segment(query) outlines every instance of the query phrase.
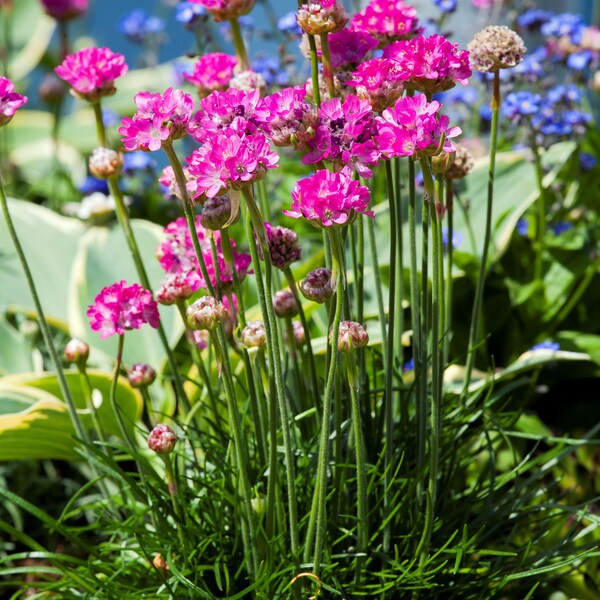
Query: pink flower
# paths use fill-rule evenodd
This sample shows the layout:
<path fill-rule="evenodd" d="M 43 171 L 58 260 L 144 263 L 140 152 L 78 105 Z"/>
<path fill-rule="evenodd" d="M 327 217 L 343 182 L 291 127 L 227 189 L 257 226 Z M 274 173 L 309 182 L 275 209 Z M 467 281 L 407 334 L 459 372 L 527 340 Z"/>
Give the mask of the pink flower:
<path fill-rule="evenodd" d="M 153 151 L 159 150 L 165 141 L 178 139 L 186 135 L 189 122 L 194 109 L 194 103 L 191 95 L 177 89 L 169 88 L 162 94 L 155 94 L 147 92 L 140 92 L 133 98 L 138 110 L 132 118 L 124 117 L 119 132 L 123 137 L 122 141 L 126 149 L 130 151 L 136 150 Z"/>
<path fill-rule="evenodd" d="M 318 171 L 310 177 L 300 180 L 293 189 L 291 210 L 283 210 L 285 215 L 295 218 L 304 217 L 315 225 L 324 227 L 339 226 L 350 224 L 358 213 L 374 216 L 373 212 L 366 209 L 370 199 L 370 194 L 367 187 L 361 185 L 346 172 L 333 172 L 324 169 Z"/>
<path fill-rule="evenodd" d="M 378 39 L 382 45 L 401 39 L 405 39 L 418 34 L 421 30 L 417 28 L 418 20 L 415 8 L 407 5 L 401 0 L 373 0 L 361 11 L 355 14 L 350 23 L 350 30 L 367 32 Z"/>
<path fill-rule="evenodd" d="M 192 3 L 203 5 L 216 21 L 221 21 L 233 19 L 246 14 L 251 11 L 254 6 L 256 0 L 191 0 Z"/>
<path fill-rule="evenodd" d="M 50 16 L 58 20 L 67 20 L 78 16 L 84 13 L 88 8 L 89 4 L 89 0 L 41 0 L 41 3 L 46 13 Z"/>
<path fill-rule="evenodd" d="M 22 107 L 27 102 L 28 98 L 14 91 L 15 87 L 13 83 L 8 78 L 0 77 L 0 126 L 5 125 L 10 121 L 18 109 Z"/>
<path fill-rule="evenodd" d="M 420 36 L 414 39 L 397 41 L 384 49 L 384 57 L 394 61 L 399 70 L 409 75 L 409 80 L 406 84 L 406 88 L 426 92 L 435 93 L 447 90 L 455 86 L 456 82 L 466 85 L 468 78 L 473 74 L 469 62 L 469 52 L 459 50 L 457 44 L 453 44 L 441 35 L 433 35 L 429 37 Z"/>
<path fill-rule="evenodd" d="M 367 54 L 378 46 L 378 40 L 367 32 L 348 29 L 342 29 L 341 31 L 334 33 L 329 36 L 329 40 L 331 55 L 331 63 L 333 69 L 343 69 L 347 67 L 361 62 Z"/>
<path fill-rule="evenodd" d="M 317 35 L 336 32 L 340 31 L 347 24 L 348 20 L 343 4 L 341 0 L 309 0 L 308 3 L 304 3 L 299 7 L 297 15 L 297 21 L 299 25 L 306 34 Z"/>
<path fill-rule="evenodd" d="M 192 293 L 200 288 L 208 288 L 202 276 L 185 218 L 181 217 L 167 225 L 164 231 L 167 237 L 159 246 L 156 253 L 162 268 L 169 275 L 178 275 L 177 279 L 167 277 L 163 284 L 164 296 L 160 292 L 158 296 L 166 300 L 181 298 L 183 293 L 188 291 Z M 210 238 L 213 236 L 217 250 L 217 262 L 221 283 L 226 286 L 233 284 L 233 275 L 223 256 L 220 232 L 207 230 L 201 225 L 199 215 L 196 219 L 196 231 L 199 239 L 201 251 L 212 285 L 216 286 L 216 270 L 211 249 Z M 251 260 L 249 254 L 239 253 L 233 249 L 234 268 L 241 282 L 248 272 Z M 232 239 L 232 245 L 235 249 L 235 243 Z"/>
<path fill-rule="evenodd" d="M 153 428 L 148 437 L 148 448 L 159 454 L 169 454 L 173 451 L 174 447 L 178 440 L 177 436 L 169 426 L 164 424 L 158 424 Z"/>
<path fill-rule="evenodd" d="M 392 61 L 384 58 L 375 58 L 361 64 L 353 74 L 351 79 L 345 82 L 350 86 L 355 86 L 357 95 L 370 103 L 374 111 L 380 112 L 385 108 L 394 104 L 397 99 L 401 97 L 404 91 L 404 84 L 408 78 L 409 74 L 397 68 Z"/>
<path fill-rule="evenodd" d="M 125 58 L 122 54 L 114 53 L 108 48 L 89 47 L 67 56 L 61 64 L 54 69 L 58 76 L 69 83 L 72 87 L 72 93 L 78 97 L 92 102 L 97 101 L 100 97 L 115 94 L 114 80 L 123 75 L 129 70 L 125 62 Z"/>
<path fill-rule="evenodd" d="M 271 263 L 276 267 L 283 270 L 289 267 L 291 263 L 300 260 L 302 255 L 302 247 L 299 242 L 298 235 L 292 230 L 288 228 L 280 226 L 272 226 L 269 222 L 264 223 L 268 244 Z M 259 253 L 263 259 L 262 253 L 259 248 Z"/>
<path fill-rule="evenodd" d="M 404 97 L 398 100 L 393 108 L 385 109 L 380 117 L 375 118 L 377 131 L 374 138 L 382 154 L 387 158 L 403 156 L 410 156 L 414 159 L 418 159 L 435 154 L 441 149 L 448 152 L 453 152 L 456 148 L 451 139 L 461 133 L 461 129 L 457 127 L 448 127 L 449 119 L 446 115 L 439 116 L 438 112 L 441 106 L 437 101 L 427 102 L 425 94 L 420 94 L 413 97 Z M 442 136 L 444 136 L 444 142 L 441 148 Z"/>
<path fill-rule="evenodd" d="M 315 105 L 306 101 L 306 92 L 304 88 L 286 88 L 269 96 L 260 99 L 256 107 L 253 119 L 276 146 L 292 146 L 296 148 L 302 148 L 314 136 L 318 118 L 317 111 Z"/>
<path fill-rule="evenodd" d="M 230 55 L 223 53 L 210 53 L 201 56 L 195 64 L 192 74 L 184 74 L 185 79 L 197 87 L 201 97 L 206 96 L 213 91 L 225 89 L 233 76 L 234 67 L 237 65 L 237 59 Z"/>
<path fill-rule="evenodd" d="M 374 121 L 370 102 L 359 98 L 355 95 L 349 94 L 342 103 L 338 97 L 323 102 L 319 110 L 319 124 L 314 137 L 307 143 L 311 151 L 302 158 L 303 164 L 311 164 L 323 161 L 332 162 L 336 171 L 340 171 L 347 166 L 353 166 L 362 177 L 372 177 L 372 170 L 368 167 L 377 164 L 379 157 L 379 152 L 372 138 Z"/>
<path fill-rule="evenodd" d="M 94 304 L 88 308 L 87 313 L 91 320 L 91 330 L 100 332 L 102 340 L 115 334 L 123 335 L 126 330 L 139 329 L 145 322 L 157 329 L 159 322 L 159 316 L 158 307 L 150 292 L 138 284 L 129 285 L 123 280 L 110 286 L 103 288 L 100 293 L 96 296 Z"/>
<path fill-rule="evenodd" d="M 200 275 L 195 271 L 186 271 L 188 272 L 168 273 L 161 283 L 160 287 L 156 293 L 156 298 L 159 303 L 165 305 L 171 305 L 191 297 L 194 292 L 200 288 L 202 281 Z"/>

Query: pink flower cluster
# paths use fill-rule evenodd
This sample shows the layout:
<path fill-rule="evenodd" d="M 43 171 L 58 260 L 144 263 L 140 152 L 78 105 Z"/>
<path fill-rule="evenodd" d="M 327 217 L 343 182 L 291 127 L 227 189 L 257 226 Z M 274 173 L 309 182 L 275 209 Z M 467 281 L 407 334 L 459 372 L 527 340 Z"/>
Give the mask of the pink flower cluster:
<path fill-rule="evenodd" d="M 331 65 L 333 69 L 343 69 L 357 64 L 361 62 L 369 52 L 377 48 L 379 42 L 377 39 L 365 31 L 353 30 L 346 28 L 329 36 L 329 40 L 331 56 Z"/>
<path fill-rule="evenodd" d="M 134 100 L 137 110 L 132 119 L 124 116 L 119 132 L 123 137 L 122 141 L 126 150 L 131 151 L 135 150 L 154 151 L 159 150 L 165 141 L 178 139 L 186 135 L 189 121 L 194 110 L 194 102 L 190 94 L 185 93 L 177 89 L 169 88 L 162 94 L 145 92 L 141 92 L 135 95 Z"/>
<path fill-rule="evenodd" d="M 104 47 L 99 48 L 93 47 L 88 47 L 66 57 L 60 65 L 55 68 L 57 75 L 71 85 L 73 94 L 81 98 L 92 102 L 97 101 L 100 97 L 115 94 L 114 80 L 128 72 L 128 67 L 122 54 L 114 53 L 108 48 Z"/>
<path fill-rule="evenodd" d="M 377 133 L 374 137 L 381 153 L 387 158 L 407 156 L 417 159 L 435 154 L 442 149 L 447 152 L 453 152 L 456 148 L 455 144 L 450 139 L 460 134 L 462 130 L 458 127 L 449 127 L 449 118 L 445 115 L 437 115 L 441 105 L 438 101 L 428 102 L 424 94 L 420 94 L 413 97 L 401 97 L 392 108 L 385 109 L 380 117 L 376 118 Z"/>
<path fill-rule="evenodd" d="M 185 79 L 197 87 L 201 97 L 204 97 L 213 91 L 224 90 L 227 86 L 232 78 L 237 61 L 236 57 L 223 53 L 210 53 L 201 56 L 195 64 L 193 72 L 190 74 L 184 73 Z"/>
<path fill-rule="evenodd" d="M 115 334 L 123 335 L 126 330 L 139 329 L 145 322 L 154 328 L 158 327 L 160 318 L 157 304 L 150 291 L 137 284 L 128 285 L 125 281 L 121 281 L 104 288 L 96 297 L 93 305 L 89 306 L 87 313 L 91 320 L 90 326 L 93 331 L 99 332 L 102 339 L 109 337 Z"/>
<path fill-rule="evenodd" d="M 473 74 L 469 62 L 469 52 L 459 50 L 458 45 L 450 42 L 441 35 L 433 35 L 429 37 L 419 36 L 413 39 L 397 41 L 384 49 L 383 56 L 395 62 L 398 69 L 410 76 L 405 87 L 409 89 L 425 92 L 435 93 L 447 90 L 455 86 L 456 82 L 466 85 L 468 78 Z"/>
<path fill-rule="evenodd" d="M 208 12 L 212 15 L 215 21 L 223 21 L 233 19 L 246 14 L 253 8 L 256 0 L 191 0 L 192 3 L 204 6 Z"/>
<path fill-rule="evenodd" d="M 293 190 L 291 210 L 283 210 L 285 215 L 295 218 L 304 217 L 315 225 L 324 227 L 339 226 L 350 224 L 358 213 L 374 216 L 372 211 L 367 210 L 367 206 L 370 200 L 370 193 L 368 188 L 359 184 L 347 171 L 341 172 L 334 172 L 324 169 L 318 171 L 309 177 L 298 181 Z"/>
<path fill-rule="evenodd" d="M 318 118 L 318 114 L 315 105 L 306 101 L 306 92 L 304 88 L 286 88 L 269 96 L 260 99 L 256 108 L 253 119 L 272 142 L 277 146 L 292 146 L 298 148 L 304 148 L 310 139 L 314 136 Z"/>
<path fill-rule="evenodd" d="M 0 126 L 7 124 L 12 118 L 18 109 L 22 107 L 27 102 L 28 98 L 14 91 L 15 86 L 8 78 L 0 77 Z"/>
<path fill-rule="evenodd" d="M 372 177 L 372 170 L 368 167 L 377 164 L 380 155 L 372 138 L 374 130 L 373 112 L 370 102 L 350 93 L 343 102 L 338 97 L 323 102 L 319 110 L 319 123 L 314 137 L 308 143 L 310 152 L 302 158 L 303 164 L 313 164 L 322 161 L 331 162 L 337 172 L 348 166 L 353 166 L 362 177 Z"/>
<path fill-rule="evenodd" d="M 357 31 L 363 31 L 375 36 L 383 46 L 395 40 L 408 38 L 418 34 L 421 30 L 417 28 L 418 20 L 416 10 L 413 6 L 408 6 L 401 0 L 373 0 L 361 11 L 355 14 L 350 23 L 350 29 Z"/>
<path fill-rule="evenodd" d="M 385 58 L 375 58 L 361 64 L 352 74 L 352 79 L 345 81 L 347 85 L 354 86 L 359 97 L 368 101 L 375 112 L 380 112 L 385 108 L 394 104 L 396 100 L 403 95 L 405 84 L 410 75 L 399 68 L 391 61 Z"/>
<path fill-rule="evenodd" d="M 170 295 L 175 299 L 187 297 L 200 288 L 207 288 L 200 270 L 190 234 L 185 218 L 181 217 L 170 223 L 164 229 L 167 238 L 159 245 L 156 254 L 162 268 L 168 274 L 181 276 L 177 278 L 167 279 L 161 289 L 161 297 L 168 299 Z M 224 259 L 222 251 L 220 232 L 207 230 L 201 225 L 199 215 L 196 219 L 196 230 L 200 243 L 202 253 L 212 285 L 216 287 L 216 271 L 211 252 L 210 236 L 214 237 L 217 253 L 219 274 L 222 284 L 228 285 L 233 283 L 233 274 Z M 240 282 L 248 272 L 251 259 L 248 254 L 238 252 L 234 250 L 233 254 L 235 271 Z M 232 246 L 236 246 L 232 239 Z"/>
<path fill-rule="evenodd" d="M 44 9 L 47 14 L 57 20 L 67 20 L 78 16 L 84 13 L 88 8 L 89 4 L 89 0 L 41 0 Z"/>

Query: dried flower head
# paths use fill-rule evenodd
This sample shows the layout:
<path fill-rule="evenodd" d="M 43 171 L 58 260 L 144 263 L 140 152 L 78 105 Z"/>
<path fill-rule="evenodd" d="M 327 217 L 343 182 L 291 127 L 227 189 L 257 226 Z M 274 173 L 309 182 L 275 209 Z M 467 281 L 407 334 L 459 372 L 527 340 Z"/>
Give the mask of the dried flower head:
<path fill-rule="evenodd" d="M 514 67 L 522 61 L 527 50 L 521 37 L 507 26 L 489 26 L 476 34 L 468 46 L 472 67 L 481 72 L 491 72 Z"/>
<path fill-rule="evenodd" d="M 309 300 L 319 303 L 323 303 L 332 296 L 334 291 L 332 283 L 332 273 L 330 269 L 324 267 L 320 267 L 308 273 L 300 284 L 300 289 L 303 295 Z"/>
<path fill-rule="evenodd" d="M 0 77 L 0 126 L 5 125 L 10 121 L 18 109 L 22 107 L 27 102 L 27 98 L 14 91 L 15 87 L 13 83 L 6 77 Z"/>
<path fill-rule="evenodd" d="M 107 179 L 114 175 L 118 175 L 121 171 L 123 164 L 123 154 L 108 148 L 99 147 L 94 149 L 88 163 L 90 173 L 95 177 L 99 179 Z"/>
<path fill-rule="evenodd" d="M 228 314 L 227 308 L 222 302 L 211 296 L 203 296 L 188 307 L 186 312 L 188 323 L 192 329 L 212 331 L 227 318 Z"/>
<path fill-rule="evenodd" d="M 72 363 L 78 365 L 85 365 L 89 356 L 89 345 L 84 341 L 78 338 L 72 338 L 66 345 L 64 351 L 65 360 L 69 363 Z"/>
<path fill-rule="evenodd" d="M 263 75 L 258 72 L 250 70 L 246 70 L 238 73 L 235 73 L 229 83 L 230 88 L 244 90 L 257 90 L 262 93 L 267 89 L 267 83 Z"/>
<path fill-rule="evenodd" d="M 170 454 L 173 450 L 178 438 L 172 429 L 168 425 L 162 424 L 158 424 L 151 431 L 148 438 L 148 447 L 155 452 L 159 454 Z"/>
<path fill-rule="evenodd" d="M 156 380 L 156 372 L 150 365 L 142 363 L 134 363 L 131 367 L 128 373 L 128 380 L 132 388 L 140 388 L 149 386 Z"/>
<path fill-rule="evenodd" d="M 444 176 L 448 179 L 460 179 L 466 177 L 469 172 L 473 169 L 474 161 L 472 154 L 463 146 L 456 144 L 456 146 L 451 163 Z"/>

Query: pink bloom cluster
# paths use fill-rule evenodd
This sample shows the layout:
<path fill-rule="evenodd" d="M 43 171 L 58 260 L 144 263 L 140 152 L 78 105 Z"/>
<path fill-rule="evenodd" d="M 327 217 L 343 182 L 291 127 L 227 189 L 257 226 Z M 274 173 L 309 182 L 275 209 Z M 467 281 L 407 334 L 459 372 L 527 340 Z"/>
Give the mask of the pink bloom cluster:
<path fill-rule="evenodd" d="M 372 177 L 372 170 L 368 167 L 377 164 L 380 155 L 372 138 L 374 130 L 374 118 L 370 102 L 350 93 L 342 103 L 338 97 L 323 102 L 319 110 L 319 123 L 314 137 L 308 143 L 310 152 L 302 158 L 303 164 L 311 164 L 323 161 L 332 162 L 336 171 L 340 171 L 347 166 L 353 166 L 362 177 Z"/>
<path fill-rule="evenodd" d="M 184 73 L 185 79 L 197 87 L 201 97 L 204 97 L 213 91 L 225 89 L 233 76 L 234 68 L 237 63 L 237 59 L 230 55 L 223 53 L 209 53 L 201 56 L 195 64 L 193 72 L 189 74 Z"/>
<path fill-rule="evenodd" d="M 157 304 L 150 291 L 137 284 L 128 285 L 125 281 L 121 281 L 104 288 L 96 297 L 93 305 L 89 306 L 87 313 L 91 320 L 91 329 L 100 333 L 102 340 L 115 334 L 123 335 L 126 330 L 139 329 L 146 322 L 154 328 L 158 327 L 160 318 Z"/>
<path fill-rule="evenodd" d="M 350 29 L 369 33 L 378 39 L 382 45 L 401 39 L 405 39 L 418 34 L 421 30 L 417 28 L 418 20 L 416 10 L 413 6 L 408 6 L 401 0 L 373 0 L 361 11 L 355 14 L 350 23 Z"/>
<path fill-rule="evenodd" d="M 15 87 L 13 83 L 8 78 L 0 77 L 0 126 L 7 124 L 12 118 L 18 109 L 22 107 L 27 102 L 27 98 L 14 91 Z"/>
<path fill-rule="evenodd" d="M 286 88 L 269 96 L 260 99 L 254 114 L 254 120 L 271 141 L 277 146 L 305 147 L 308 141 L 314 136 L 318 118 L 317 110 L 314 104 L 307 102 L 305 88 Z"/>
<path fill-rule="evenodd" d="M 450 42 L 444 37 L 436 34 L 429 37 L 419 36 L 413 39 L 398 41 L 385 48 L 383 56 L 395 62 L 398 69 L 403 72 L 407 73 L 410 77 L 406 85 L 408 89 L 426 92 L 435 93 L 447 90 L 455 86 L 456 82 L 466 85 L 468 78 L 473 74 L 469 62 L 469 52 L 459 50 L 458 45 Z"/>
<path fill-rule="evenodd" d="M 74 95 L 81 98 L 92 102 L 97 101 L 100 97 L 114 94 L 116 90 L 114 86 L 114 80 L 128 72 L 128 67 L 122 54 L 115 53 L 105 47 L 98 48 L 94 47 L 88 47 L 66 57 L 62 63 L 54 69 L 57 75 L 72 86 Z"/>
<path fill-rule="evenodd" d="M 377 39 L 365 31 L 353 30 L 347 28 L 330 35 L 329 40 L 331 56 L 331 65 L 333 69 L 346 68 L 360 63 L 369 52 L 377 48 L 379 42 Z"/>
<path fill-rule="evenodd" d="M 46 13 L 50 16 L 58 20 L 67 20 L 78 16 L 84 13 L 88 8 L 89 4 L 89 0 L 40 0 Z"/>
<path fill-rule="evenodd" d="M 200 288 L 207 288 L 199 267 L 189 230 L 185 218 L 181 217 L 170 223 L 165 228 L 166 239 L 159 245 L 156 254 L 163 269 L 167 274 L 180 275 L 177 279 L 167 279 L 163 286 L 165 288 L 163 297 L 168 299 L 171 293 L 174 299 L 183 298 L 184 294 L 192 293 Z M 199 215 L 196 219 L 196 230 L 200 243 L 202 253 L 212 285 L 216 287 L 216 271 L 211 252 L 210 236 L 214 237 L 217 252 L 219 273 L 221 282 L 225 285 L 232 284 L 233 276 L 223 257 L 220 232 L 207 230 L 201 225 Z M 234 250 L 233 254 L 235 270 L 240 281 L 247 275 L 251 260 L 249 254 L 239 253 Z M 236 246 L 232 239 L 232 246 Z"/>
<path fill-rule="evenodd" d="M 192 3 L 204 6 L 208 12 L 212 15 L 215 21 L 221 21 L 233 19 L 246 14 L 251 11 L 254 6 L 256 0 L 191 0 Z"/>
<path fill-rule="evenodd" d="M 403 95 L 405 84 L 410 75 L 399 68 L 391 61 L 385 58 L 375 58 L 361 64 L 352 75 L 352 79 L 345 81 L 347 85 L 354 86 L 359 97 L 369 101 L 374 111 L 379 112 L 395 103 L 395 101 Z"/>
<path fill-rule="evenodd" d="M 201 276 L 194 270 L 184 272 L 168 273 L 161 283 L 160 287 L 156 292 L 156 298 L 159 303 L 165 305 L 172 305 L 179 301 L 185 300 L 192 296 L 194 292 L 200 288 L 202 281 Z"/>
<path fill-rule="evenodd" d="M 124 117 L 119 132 L 123 137 L 122 141 L 126 150 L 131 151 L 135 150 L 154 151 L 161 149 L 163 142 L 180 138 L 187 134 L 187 127 L 194 109 L 194 102 L 190 94 L 185 93 L 177 89 L 169 88 L 162 94 L 145 92 L 141 92 L 135 95 L 134 101 L 138 110 L 132 118 Z"/>
<path fill-rule="evenodd" d="M 292 191 L 292 201 L 291 210 L 283 210 L 286 215 L 295 218 L 303 217 L 318 226 L 328 227 L 345 225 L 351 223 L 357 213 L 374 216 L 372 211 L 367 210 L 367 206 L 370 200 L 370 193 L 367 187 L 360 185 L 358 181 L 353 179 L 347 171 L 341 172 L 334 172 L 324 169 L 318 171 L 311 176 L 301 180 L 297 183 Z"/>
<path fill-rule="evenodd" d="M 392 108 L 385 109 L 380 117 L 376 118 L 377 133 L 375 139 L 380 151 L 386 158 L 408 156 L 417 159 L 436 154 L 439 150 L 443 140 L 442 149 L 447 152 L 452 152 L 457 148 L 451 139 L 461 133 L 461 129 L 457 127 L 449 127 L 449 118 L 445 115 L 437 115 L 441 105 L 438 101 L 428 102 L 424 94 L 420 94 L 413 97 L 401 97 Z"/>

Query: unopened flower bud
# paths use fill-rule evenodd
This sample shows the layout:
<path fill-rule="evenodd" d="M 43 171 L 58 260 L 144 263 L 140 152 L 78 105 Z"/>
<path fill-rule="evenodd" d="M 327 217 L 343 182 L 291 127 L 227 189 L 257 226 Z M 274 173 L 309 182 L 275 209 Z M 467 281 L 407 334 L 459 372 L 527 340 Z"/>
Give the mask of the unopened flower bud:
<path fill-rule="evenodd" d="M 188 323 L 192 329 L 201 330 L 213 330 L 227 318 L 227 310 L 224 304 L 212 296 L 203 296 L 197 300 L 187 308 L 186 314 L 187 314 Z"/>
<path fill-rule="evenodd" d="M 450 166 L 453 159 L 454 153 L 448 152 L 442 150 L 438 155 L 432 157 L 432 170 L 435 175 L 444 175 Z"/>
<path fill-rule="evenodd" d="M 157 553 L 154 557 L 153 562 L 153 566 L 162 573 L 163 576 L 167 576 L 166 575 L 169 570 L 169 567 L 167 562 L 161 553 Z"/>
<path fill-rule="evenodd" d="M 50 16 L 58 20 L 66 20 L 74 18 L 84 13 L 88 8 L 89 0 L 40 0 L 46 13 Z"/>
<path fill-rule="evenodd" d="M 348 19 L 345 9 L 341 0 L 309 0 L 309 2 L 301 5 L 298 11 L 297 18 L 298 24 L 306 34 L 316 35 L 338 32 L 342 30 L 348 21 Z"/>
<path fill-rule="evenodd" d="M 149 386 L 156 380 L 156 371 L 149 365 L 142 363 L 136 363 L 131 366 L 128 375 L 128 380 L 132 388 L 140 388 Z"/>
<path fill-rule="evenodd" d="M 358 348 L 366 346 L 369 340 L 368 334 L 364 326 L 356 322 L 350 321 L 342 321 L 339 327 L 338 344 L 338 348 L 341 352 L 348 353 L 353 351 Z"/>
<path fill-rule="evenodd" d="M 292 324 L 294 339 L 297 346 L 299 347 L 304 345 L 306 340 L 305 332 L 302 323 L 299 321 L 293 321 Z"/>
<path fill-rule="evenodd" d="M 481 72 L 495 72 L 501 69 L 511 68 L 521 63 L 527 50 L 521 37 L 507 26 L 489 26 L 476 34 L 468 46 L 470 62 L 473 68 Z"/>
<path fill-rule="evenodd" d="M 91 174 L 95 177 L 101 179 L 107 179 L 112 176 L 120 174 L 123 164 L 123 156 L 121 153 L 107 148 L 99 147 L 94 149 L 89 160 L 89 169 Z"/>
<path fill-rule="evenodd" d="M 162 424 L 158 424 L 151 431 L 148 438 L 148 447 L 155 452 L 161 454 L 170 454 L 173 450 L 178 438 L 174 432 L 168 425 Z"/>
<path fill-rule="evenodd" d="M 456 149 L 453 154 L 453 158 L 445 174 L 446 179 L 459 179 L 463 178 L 473 169 L 474 161 L 472 154 L 464 147 L 456 144 Z"/>
<path fill-rule="evenodd" d="M 266 344 L 266 332 L 264 324 L 260 321 L 250 321 L 242 331 L 241 336 L 242 343 L 248 348 L 264 348 Z"/>
<path fill-rule="evenodd" d="M 300 284 L 300 290 L 307 299 L 320 303 L 324 302 L 332 296 L 334 291 L 331 279 L 332 274 L 330 269 L 322 267 L 308 273 L 305 278 Z"/>
<path fill-rule="evenodd" d="M 245 15 L 251 11 L 254 6 L 256 0 L 234 0 L 216 1 L 212 0 L 211 2 L 206 2 L 202 3 L 213 17 L 216 22 L 227 21 Z"/>
<path fill-rule="evenodd" d="M 273 305 L 275 313 L 277 316 L 282 318 L 295 316 L 298 312 L 294 296 L 290 290 L 283 290 L 276 292 L 273 298 Z"/>
<path fill-rule="evenodd" d="M 188 299 L 200 286 L 200 277 L 197 272 L 192 270 L 184 273 L 170 273 L 165 277 L 156 293 L 156 298 L 159 303 L 165 305 L 170 305 L 174 304 L 178 301 Z"/>
<path fill-rule="evenodd" d="M 200 217 L 200 221 L 203 227 L 214 231 L 221 230 L 228 221 L 231 215 L 231 203 L 228 195 L 223 195 L 212 198 L 208 198 L 205 202 L 202 208 L 202 212 Z"/>
<path fill-rule="evenodd" d="M 265 223 L 265 228 L 267 235 L 271 263 L 276 267 L 282 270 L 286 269 L 293 262 L 300 260 L 302 253 L 302 249 L 299 242 L 297 234 L 292 230 L 288 228 L 280 226 L 273 227 L 269 223 Z"/>
<path fill-rule="evenodd" d="M 50 104 L 53 104 L 57 102 L 64 96 L 67 89 L 64 82 L 53 73 L 47 73 L 43 77 L 38 89 L 38 92 L 41 99 Z"/>
<path fill-rule="evenodd" d="M 79 365 L 85 365 L 89 356 L 89 345 L 84 341 L 77 338 L 72 338 L 66 345 L 64 351 L 64 355 L 67 362 Z"/>

